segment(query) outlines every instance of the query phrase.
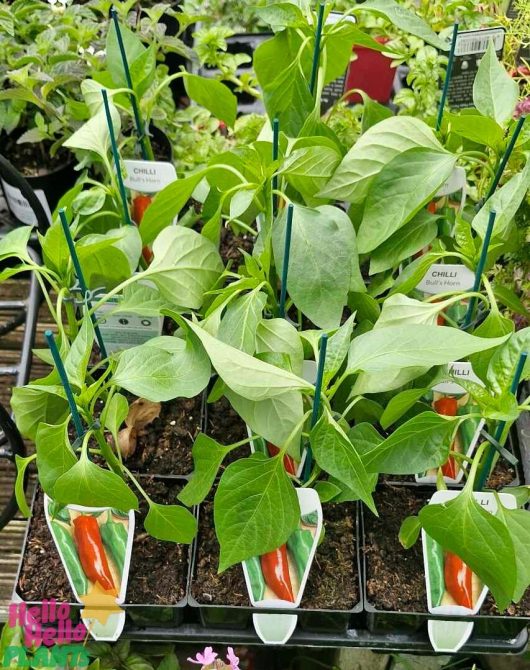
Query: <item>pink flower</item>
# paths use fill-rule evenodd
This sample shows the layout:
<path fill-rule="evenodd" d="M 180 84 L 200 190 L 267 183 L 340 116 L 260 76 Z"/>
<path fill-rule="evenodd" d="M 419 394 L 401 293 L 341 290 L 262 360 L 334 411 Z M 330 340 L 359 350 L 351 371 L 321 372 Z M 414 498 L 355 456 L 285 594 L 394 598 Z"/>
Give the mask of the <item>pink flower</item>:
<path fill-rule="evenodd" d="M 212 647 L 206 647 L 203 654 L 197 652 L 195 659 L 189 658 L 187 659 L 189 662 L 203 666 L 207 666 L 215 662 L 216 657 L 217 658 L 218 654 L 214 652 Z"/>
<path fill-rule="evenodd" d="M 239 670 L 239 658 L 236 656 L 232 647 L 228 647 L 227 660 L 229 662 L 231 670 Z"/>
<path fill-rule="evenodd" d="M 515 110 L 514 117 L 517 118 L 526 115 L 530 113 L 530 97 L 525 99 L 518 102 Z"/>

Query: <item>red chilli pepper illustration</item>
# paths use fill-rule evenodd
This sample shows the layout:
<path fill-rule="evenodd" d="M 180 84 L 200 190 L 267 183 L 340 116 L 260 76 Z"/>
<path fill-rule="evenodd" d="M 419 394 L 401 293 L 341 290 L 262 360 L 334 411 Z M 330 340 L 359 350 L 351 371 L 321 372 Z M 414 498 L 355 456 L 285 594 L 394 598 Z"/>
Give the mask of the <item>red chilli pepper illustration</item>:
<path fill-rule="evenodd" d="M 282 545 L 281 547 L 273 551 L 260 556 L 260 560 L 263 576 L 267 585 L 279 599 L 295 603 L 290 576 L 286 545 Z"/>
<path fill-rule="evenodd" d="M 456 416 L 458 411 L 458 404 L 456 399 L 451 397 L 444 397 L 434 402 L 434 408 L 438 414 L 446 416 Z M 455 459 L 450 455 L 447 461 L 443 466 L 442 471 L 443 475 L 454 480 L 457 477 L 458 471 Z"/>
<path fill-rule="evenodd" d="M 444 578 L 446 589 L 457 604 L 472 609 L 473 607 L 472 582 L 473 573 L 470 568 L 463 562 L 461 558 L 449 552 L 445 554 L 444 573 Z"/>
<path fill-rule="evenodd" d="M 82 515 L 77 517 L 73 520 L 74 530 L 74 537 L 77 547 L 79 556 L 83 570 L 88 578 L 94 583 L 98 583 L 105 591 L 113 591 L 115 595 L 117 592 L 109 566 L 106 554 L 103 545 L 98 523 L 95 517 L 87 515 Z"/>
<path fill-rule="evenodd" d="M 293 458 L 289 455 L 285 454 L 283 461 L 286 472 L 291 475 L 296 476 L 296 470 L 297 472 L 296 464 Z M 281 451 L 278 447 L 267 441 L 267 449 L 270 456 L 275 456 Z"/>

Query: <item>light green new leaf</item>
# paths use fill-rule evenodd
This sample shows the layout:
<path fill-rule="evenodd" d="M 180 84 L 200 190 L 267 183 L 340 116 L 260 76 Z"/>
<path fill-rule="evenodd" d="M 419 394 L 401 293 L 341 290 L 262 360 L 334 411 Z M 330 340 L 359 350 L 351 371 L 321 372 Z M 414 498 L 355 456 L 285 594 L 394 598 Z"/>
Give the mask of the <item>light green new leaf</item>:
<path fill-rule="evenodd" d="M 118 444 L 118 432 L 121 426 L 126 419 L 129 412 L 129 404 L 126 397 L 119 393 L 115 393 L 112 397 L 110 401 L 106 406 L 102 418 L 104 427 L 111 432 L 116 444 Z"/>
<path fill-rule="evenodd" d="M 416 542 L 418 540 L 421 529 L 421 524 L 417 516 L 409 516 L 402 522 L 399 533 L 399 540 L 402 546 L 407 549 L 411 548 Z"/>
<path fill-rule="evenodd" d="M 299 526 L 300 512 L 297 494 L 285 470 L 282 457 L 269 458 L 262 454 L 254 454 L 250 458 L 240 459 L 228 466 L 221 479 L 214 501 L 214 519 L 217 536 L 221 547 L 219 568 L 220 572 L 246 559 L 272 551 L 284 544 L 292 533 Z"/>
<path fill-rule="evenodd" d="M 361 254 L 371 252 L 412 219 L 431 199 L 451 174 L 456 162 L 456 155 L 425 148 L 413 148 L 398 155 L 385 165 L 373 181 L 368 192 L 363 216 L 357 237 L 358 249 Z"/>
<path fill-rule="evenodd" d="M 384 120 L 368 129 L 358 140 L 343 159 L 335 173 L 324 189 L 319 193 L 318 197 L 330 198 L 358 204 L 362 203 L 375 176 L 396 156 L 405 151 L 413 148 L 422 147 L 443 152 L 443 148 L 436 138 L 431 128 L 421 121 L 412 117 L 396 116 Z"/>
<path fill-rule="evenodd" d="M 54 425 L 43 423 L 39 424 L 36 435 L 35 442 L 37 457 L 37 465 L 39 477 L 39 482 L 42 488 L 50 497 L 54 498 L 54 489 L 57 479 L 64 474 L 77 463 L 77 459 L 71 447 L 68 437 L 69 417 L 61 423 Z"/>
<path fill-rule="evenodd" d="M 110 137 L 105 112 L 102 107 L 88 121 L 64 142 L 63 146 L 72 149 L 82 149 L 94 152 L 103 158 L 106 158 L 110 147 Z M 114 104 L 109 100 L 110 111 L 115 135 L 119 135 L 121 124 L 120 115 Z"/>
<path fill-rule="evenodd" d="M 517 603 L 523 596 L 530 584 L 530 565 L 527 554 L 530 543 L 530 513 L 524 509 L 508 509 L 503 506 L 499 498 L 497 498 L 497 516 L 505 525 L 509 532 L 514 546 L 517 572 L 516 579 L 516 583 L 513 598 L 513 602 Z"/>
<path fill-rule="evenodd" d="M 516 588 L 516 567 L 514 547 L 508 530 L 500 520 L 480 506 L 469 489 L 464 489 L 455 499 L 443 504 L 428 505 L 419 512 L 420 521 L 426 533 L 446 550 L 458 555 L 490 589 L 500 610 L 504 610 L 511 602 Z"/>
<path fill-rule="evenodd" d="M 23 436 L 34 440 L 39 423 L 57 424 L 63 421 L 69 413 L 69 409 L 63 387 L 59 385 L 58 376 L 55 384 L 46 384 L 48 377 L 26 386 L 13 388 L 11 406 L 15 416 L 17 427 Z"/>
<path fill-rule="evenodd" d="M 0 238 L 0 261 L 13 257 L 19 258 L 21 261 L 31 262 L 31 258 L 28 253 L 27 249 L 32 230 L 32 226 L 20 226 L 15 228 Z"/>
<path fill-rule="evenodd" d="M 323 388 L 326 388 L 329 383 L 337 373 L 341 367 L 348 353 L 355 320 L 355 314 L 352 314 L 347 320 L 328 340 L 324 369 Z"/>
<path fill-rule="evenodd" d="M 77 336 L 72 343 L 69 351 L 64 362 L 65 369 L 70 383 L 79 388 L 83 387 L 86 382 L 86 373 L 91 354 L 94 341 L 94 328 L 90 317 L 84 316 L 82 323 Z"/>
<path fill-rule="evenodd" d="M 381 313 L 373 329 L 379 329 L 385 327 L 415 324 L 432 325 L 436 324 L 438 314 L 445 309 L 456 302 L 457 298 L 451 298 L 444 301 L 436 302 L 424 302 L 410 298 L 400 293 L 387 297 L 383 305 Z"/>
<path fill-rule="evenodd" d="M 512 334 L 504 344 L 495 351 L 490 361 L 487 373 L 487 379 L 491 387 L 497 394 L 501 394 L 509 389 L 514 378 L 516 369 L 522 353 L 530 351 L 530 326 Z M 522 376 L 522 380 L 530 378 L 530 359 L 527 359 Z"/>
<path fill-rule="evenodd" d="M 376 509 L 372 496 L 373 480 L 367 472 L 359 454 L 342 429 L 326 409 L 318 422 L 311 431 L 310 438 L 311 445 L 316 462 L 323 470 L 345 484 L 351 490 L 376 514 Z"/>
<path fill-rule="evenodd" d="M 489 147 L 496 147 L 500 146 L 504 138 L 504 131 L 494 119 L 477 114 L 446 114 L 447 119 L 450 131 L 474 142 L 485 145 Z"/>
<path fill-rule="evenodd" d="M 486 52 L 481 60 L 475 79 L 473 89 L 473 98 L 475 107 L 483 115 L 492 119 L 502 126 L 506 125 L 513 117 L 519 94 L 519 88 L 517 83 L 507 72 L 497 58 L 493 40 L 490 40 Z"/>
<path fill-rule="evenodd" d="M 224 122 L 230 127 L 234 126 L 237 114 L 237 98 L 226 85 L 221 82 L 216 80 L 187 73 L 184 79 L 184 85 L 188 96 L 198 104 L 208 110 L 215 117 Z"/>
<path fill-rule="evenodd" d="M 185 505 L 189 507 L 199 504 L 205 499 L 214 483 L 216 477 L 220 466 L 225 457 L 232 449 L 220 444 L 213 439 L 202 433 L 200 433 L 196 438 L 192 448 L 192 454 L 194 466 L 193 472 L 189 481 L 177 497 Z"/>
<path fill-rule="evenodd" d="M 127 80 L 125 74 L 119 45 L 114 22 L 110 20 L 110 23 L 107 34 L 106 47 L 106 62 L 113 81 L 119 87 L 127 87 Z M 147 50 L 138 35 L 131 30 L 125 25 L 121 25 L 120 30 L 129 67 Z"/>
<path fill-rule="evenodd" d="M 168 401 L 178 397 L 192 398 L 197 395 L 207 387 L 211 373 L 210 361 L 198 339 L 192 332 L 185 340 L 175 337 L 162 336 L 154 338 L 139 346 L 121 351 L 117 368 L 112 380 L 115 384 L 138 396 L 154 402 Z"/>
<path fill-rule="evenodd" d="M 182 506 L 158 504 L 150 501 L 148 513 L 144 521 L 144 529 L 153 537 L 160 540 L 184 544 L 191 544 L 197 532 L 197 520 L 191 512 Z"/>
<path fill-rule="evenodd" d="M 294 326 L 285 319 L 262 319 L 257 328 L 256 333 L 256 354 L 275 352 L 288 355 L 291 363 L 291 371 L 298 376 L 302 376 L 304 354 L 303 347 L 300 335 Z"/>
<path fill-rule="evenodd" d="M 295 150 L 284 162 L 280 173 L 294 189 L 302 195 L 306 203 L 310 205 L 317 201 L 314 195 L 322 189 L 333 174 L 341 160 L 341 156 L 337 149 L 322 145 L 318 146 L 309 146 Z"/>
<path fill-rule="evenodd" d="M 427 393 L 429 389 L 423 388 L 418 389 L 409 389 L 402 392 L 391 398 L 380 419 L 380 424 L 382 428 L 386 430 L 388 428 L 405 414 L 415 405 L 415 403 Z"/>
<path fill-rule="evenodd" d="M 222 341 L 250 355 L 254 355 L 256 348 L 256 332 L 259 324 L 262 320 L 263 310 L 267 300 L 266 294 L 257 289 L 236 298 L 229 304 L 219 326 L 217 337 Z"/>

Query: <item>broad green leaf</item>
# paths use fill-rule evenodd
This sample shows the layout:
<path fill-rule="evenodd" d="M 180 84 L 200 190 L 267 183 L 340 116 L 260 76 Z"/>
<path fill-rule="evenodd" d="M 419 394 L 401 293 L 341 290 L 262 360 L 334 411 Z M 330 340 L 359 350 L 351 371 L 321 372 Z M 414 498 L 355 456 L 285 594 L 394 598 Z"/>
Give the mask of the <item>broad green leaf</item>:
<path fill-rule="evenodd" d="M 20 226 L 7 233 L 0 238 L 0 262 L 11 257 L 16 257 L 22 260 L 22 261 L 31 262 L 31 257 L 29 256 L 27 248 L 32 231 L 32 226 Z"/>
<path fill-rule="evenodd" d="M 486 52 L 482 58 L 473 84 L 473 98 L 475 107 L 481 114 L 494 120 L 501 126 L 505 126 L 513 117 L 519 94 L 518 84 L 506 71 L 497 58 L 493 40 L 490 40 Z"/>
<path fill-rule="evenodd" d="M 88 121 L 64 142 L 63 146 L 72 149 L 83 149 L 93 152 L 106 159 L 110 146 L 110 138 L 104 109 L 100 108 Z M 114 104 L 109 99 L 109 104 L 111 116 L 115 134 L 119 135 L 121 124 L 119 113 Z"/>
<path fill-rule="evenodd" d="M 530 320 L 530 313 L 514 290 L 502 285 L 494 284 L 493 289 L 494 294 L 499 303 L 507 307 L 511 311 L 517 314 L 524 316 Z"/>
<path fill-rule="evenodd" d="M 90 317 L 84 316 L 82 323 L 77 336 L 72 343 L 69 351 L 64 362 L 64 366 L 70 383 L 81 389 L 86 383 L 86 375 L 94 341 L 94 328 Z"/>
<path fill-rule="evenodd" d="M 299 7 L 294 3 L 286 1 L 287 2 L 278 2 L 271 6 L 259 7 L 255 9 L 255 14 L 263 20 L 266 24 L 270 25 L 275 32 L 287 27 L 301 27 L 306 24 L 304 15 Z"/>
<path fill-rule="evenodd" d="M 217 80 L 187 73 L 184 79 L 184 85 L 188 96 L 198 104 L 208 110 L 215 117 L 224 122 L 230 127 L 234 126 L 237 114 L 237 98 L 226 85 Z"/>
<path fill-rule="evenodd" d="M 250 428 L 254 434 L 258 435 L 274 445 L 281 447 L 300 423 L 304 414 L 302 396 L 299 391 L 291 391 L 269 398 L 258 401 L 249 400 L 226 388 L 225 395 L 235 410 Z M 300 434 L 293 439 L 288 451 L 295 458 L 300 458 Z"/>
<path fill-rule="evenodd" d="M 334 172 L 341 160 L 341 156 L 336 149 L 325 146 L 309 146 L 295 150 L 284 162 L 280 173 L 292 187 L 302 195 L 307 204 L 311 205 L 318 200 L 315 196 L 325 185 Z"/>
<path fill-rule="evenodd" d="M 192 448 L 192 452 L 194 467 L 193 472 L 189 481 L 177 497 L 185 505 L 189 507 L 199 504 L 205 499 L 213 485 L 220 466 L 225 457 L 232 449 L 220 444 L 213 439 L 202 433 L 200 433 L 196 438 Z"/>
<path fill-rule="evenodd" d="M 329 383 L 338 372 L 347 356 L 352 335 L 355 318 L 355 314 L 353 314 L 347 320 L 328 340 L 326 356 L 324 367 L 323 388 L 326 388 Z"/>
<path fill-rule="evenodd" d="M 473 142 L 485 145 L 489 147 L 498 147 L 504 141 L 504 132 L 500 125 L 492 118 L 476 114 L 447 114 L 446 118 L 449 125 L 449 130 Z"/>
<path fill-rule="evenodd" d="M 34 440 L 40 422 L 55 424 L 62 422 L 69 413 L 69 407 L 62 387 L 57 378 L 57 383 L 50 385 L 44 384 L 45 380 L 41 380 L 23 387 L 14 387 L 12 393 L 11 404 L 15 417 L 17 427 L 23 436 Z"/>
<path fill-rule="evenodd" d="M 416 516 L 410 516 L 405 518 L 401 525 L 399 533 L 399 540 L 402 546 L 406 549 L 410 548 L 417 542 L 421 529 L 421 524 L 419 518 Z"/>
<path fill-rule="evenodd" d="M 420 325 L 391 326 L 368 332 L 354 339 L 350 347 L 348 362 L 348 369 L 352 372 L 360 371 L 371 372 L 384 372 L 390 369 L 400 369 L 408 367 L 433 366 L 460 360 L 476 352 L 496 347 L 506 341 L 507 337 L 493 338 L 478 338 L 453 328 L 442 326 Z"/>
<path fill-rule="evenodd" d="M 120 355 L 118 365 L 113 377 L 113 382 L 133 394 L 154 402 L 168 401 L 178 397 L 192 398 L 199 394 L 208 384 L 211 373 L 210 362 L 198 339 L 192 332 L 185 340 L 175 337 L 162 336 L 153 338 L 142 345 L 124 350 Z"/>
<path fill-rule="evenodd" d="M 497 337 L 514 333 L 515 325 L 513 321 L 502 316 L 496 308 L 492 308 L 482 323 L 473 331 L 473 335 L 480 337 Z M 489 364 L 495 351 L 490 349 L 483 352 L 479 352 L 469 357 L 469 361 L 472 365 L 474 371 L 481 380 L 486 381 Z"/>
<path fill-rule="evenodd" d="M 256 348 L 256 333 L 258 325 L 261 321 L 267 298 L 266 294 L 260 290 L 257 289 L 238 297 L 229 304 L 225 313 L 221 320 L 217 335 L 220 340 L 250 355 L 254 355 Z"/>
<path fill-rule="evenodd" d="M 153 83 L 155 78 L 156 63 L 156 48 L 155 44 L 151 44 L 147 49 L 130 64 L 130 72 L 133 84 L 133 89 L 140 100 Z"/>
<path fill-rule="evenodd" d="M 206 170 L 202 170 L 185 177 L 187 178 L 177 180 L 167 186 L 155 196 L 151 204 L 145 213 L 139 228 L 143 243 L 146 244 L 151 244 L 163 229 L 172 224 L 174 220 L 186 204 L 199 184 L 206 174 Z"/>
<path fill-rule="evenodd" d="M 530 584 L 530 563 L 527 559 L 528 546 L 530 546 L 530 514 L 528 510 L 520 509 L 508 509 L 503 506 L 499 498 L 497 498 L 497 516 L 504 524 L 510 534 L 515 552 L 516 568 L 517 573 L 515 589 L 512 600 L 516 603 L 520 601 Z"/>
<path fill-rule="evenodd" d="M 398 266 L 401 261 L 412 257 L 427 246 L 436 238 L 438 230 L 436 222 L 437 218 L 426 210 L 420 210 L 411 220 L 381 244 L 370 255 L 370 276 Z"/>
<path fill-rule="evenodd" d="M 311 431 L 310 440 L 315 460 L 319 466 L 329 474 L 341 481 L 350 489 L 376 514 L 376 508 L 372 497 L 373 483 L 370 476 L 366 471 L 362 460 L 356 449 L 342 429 L 326 409 L 318 422 Z"/>
<path fill-rule="evenodd" d="M 153 244 L 153 251 L 154 257 L 148 269 L 142 273 L 143 277 L 147 278 L 156 285 L 162 296 L 173 304 L 192 309 L 199 309 L 202 305 L 206 292 L 212 289 L 223 270 L 222 262 L 217 249 L 209 240 L 192 230 L 178 226 L 163 229 Z"/>
<path fill-rule="evenodd" d="M 457 157 L 447 153 L 425 148 L 414 148 L 399 154 L 383 167 L 371 184 L 368 192 L 363 216 L 357 237 L 359 254 L 367 253 L 375 249 L 413 218 L 437 192 L 453 171 Z M 418 180 L 418 174 L 423 177 Z"/>
<path fill-rule="evenodd" d="M 67 274 L 68 265 L 70 261 L 70 255 L 68 247 L 61 223 L 56 220 L 48 228 L 44 236 L 39 234 L 39 240 L 41 245 L 43 260 L 46 266 L 63 277 Z"/>
<path fill-rule="evenodd" d="M 121 477 L 113 472 L 103 469 L 86 458 L 82 458 L 65 473 L 56 480 L 54 491 L 54 501 L 64 504 L 74 504 L 92 507 L 112 507 L 123 511 L 138 510 L 138 502 L 136 497 Z"/>
<path fill-rule="evenodd" d="M 368 129 L 359 139 L 344 158 L 332 178 L 318 196 L 351 202 L 359 204 L 364 201 L 374 177 L 396 156 L 403 152 L 412 148 L 423 147 L 442 152 L 443 148 L 436 138 L 432 130 L 422 121 L 410 117 L 398 116 L 384 120 Z"/>
<path fill-rule="evenodd" d="M 331 502 L 333 499 L 341 493 L 341 489 L 336 485 L 328 481 L 317 481 L 314 486 L 314 488 L 317 492 L 319 496 L 321 503 Z"/>
<path fill-rule="evenodd" d="M 424 412 L 401 425 L 373 451 L 365 459 L 366 467 L 369 472 L 392 474 L 414 474 L 443 465 L 447 460 L 453 437 L 460 419 L 454 419 L 442 416 L 433 412 Z"/>
<path fill-rule="evenodd" d="M 22 515 L 26 518 L 31 518 L 31 510 L 27 502 L 25 495 L 24 484 L 27 468 L 35 458 L 34 456 L 22 457 L 16 453 L 15 458 L 17 473 L 15 484 L 15 496 L 17 504 Z"/>
<path fill-rule="evenodd" d="M 507 493 L 514 496 L 516 499 L 518 507 L 523 507 L 527 504 L 530 499 L 530 488 L 529 484 L 524 486 L 508 486 L 501 489 L 499 493 Z"/>
<path fill-rule="evenodd" d="M 418 389 L 410 389 L 403 391 L 392 398 L 387 405 L 381 417 L 380 422 L 382 428 L 386 430 L 399 419 L 415 405 L 415 403 L 427 393 L 429 389 L 423 388 Z"/>
<path fill-rule="evenodd" d="M 272 551 L 285 543 L 291 534 L 299 525 L 300 511 L 296 492 L 284 468 L 283 459 L 279 457 L 269 458 L 262 454 L 255 454 L 248 458 L 241 459 L 229 465 L 223 474 L 214 501 L 214 522 L 221 549 L 219 567 L 220 572 L 246 559 Z"/>
<path fill-rule="evenodd" d="M 389 297 L 384 301 L 381 313 L 373 329 L 379 329 L 384 327 L 414 324 L 435 325 L 437 321 L 438 314 L 446 308 L 455 303 L 455 299 L 451 298 L 444 301 L 436 302 L 424 302 L 411 298 L 399 293 Z"/>
<path fill-rule="evenodd" d="M 113 81 L 117 87 L 127 87 L 127 80 L 125 75 L 124 68 L 114 22 L 110 21 L 107 34 L 106 47 L 106 62 Z M 139 58 L 145 53 L 146 49 L 138 35 L 128 28 L 128 26 L 121 24 L 120 30 L 129 68 Z M 133 84 L 136 83 L 133 77 Z"/>
<path fill-rule="evenodd" d="M 121 426 L 125 421 L 129 412 L 129 404 L 127 398 L 123 395 L 119 393 L 115 393 L 105 407 L 102 417 L 104 427 L 111 432 L 116 444 L 118 444 L 118 432 Z"/>
<path fill-rule="evenodd" d="M 323 206 L 313 210 L 295 204 L 293 216 L 291 248 L 287 285 L 288 293 L 297 307 L 314 323 L 321 328 L 331 329 L 339 326 L 344 306 L 346 305 L 352 272 L 352 256 L 355 252 L 355 239 L 353 227 L 349 218 L 342 210 L 331 206 Z M 275 221 L 272 234 L 275 263 L 281 276 L 283 265 L 287 211 L 285 209 L 280 217 Z"/>
<path fill-rule="evenodd" d="M 300 335 L 294 326 L 286 320 L 277 318 L 278 319 L 262 319 L 257 328 L 256 333 L 256 354 L 271 352 L 284 353 L 288 355 L 291 363 L 291 371 L 300 376 L 302 373 L 304 353 Z"/>
<path fill-rule="evenodd" d="M 513 333 L 506 342 L 495 351 L 490 361 L 487 374 L 487 379 L 493 391 L 500 394 L 509 389 L 513 381 L 517 367 L 522 353 L 530 351 L 530 327 L 529 327 Z M 530 360 L 527 361 L 523 370 L 522 380 L 530 378 Z"/>
<path fill-rule="evenodd" d="M 426 365 L 425 366 L 398 368 L 388 368 L 384 371 L 364 373 L 359 374 L 352 389 L 352 395 L 363 395 L 388 391 L 392 391 L 401 388 L 410 382 L 425 374 L 430 370 L 430 366 Z"/>
<path fill-rule="evenodd" d="M 236 393 L 250 400 L 258 401 L 268 399 L 295 390 L 311 389 L 312 385 L 301 378 L 287 371 L 268 364 L 250 356 L 214 338 L 195 323 L 187 321 L 188 325 L 201 341 L 209 356 L 213 366 L 226 385 Z"/>
<path fill-rule="evenodd" d="M 187 544 L 191 544 L 197 532 L 197 520 L 191 512 L 182 506 L 158 504 L 150 500 L 148 513 L 144 521 L 144 527 L 149 534 L 156 539 L 178 543 Z"/>
<path fill-rule="evenodd" d="M 458 555 L 490 589 L 501 612 L 511 603 L 516 586 L 516 567 L 513 542 L 505 525 L 492 514 L 482 508 L 469 489 L 464 489 L 455 499 L 443 504 L 428 505 L 419 512 L 419 519 L 426 533 L 446 550 Z"/>
<path fill-rule="evenodd" d="M 156 316 L 161 314 L 162 310 L 171 306 L 169 302 L 161 297 L 157 289 L 138 283 L 134 283 L 124 289 L 120 301 L 108 312 L 109 314 L 130 313 L 131 312 L 140 316 Z"/>
<path fill-rule="evenodd" d="M 37 465 L 40 485 L 49 496 L 53 498 L 55 484 L 58 479 L 77 463 L 77 459 L 71 447 L 68 437 L 69 417 L 61 423 L 55 425 L 40 423 L 37 430 L 35 441 L 37 456 Z"/>

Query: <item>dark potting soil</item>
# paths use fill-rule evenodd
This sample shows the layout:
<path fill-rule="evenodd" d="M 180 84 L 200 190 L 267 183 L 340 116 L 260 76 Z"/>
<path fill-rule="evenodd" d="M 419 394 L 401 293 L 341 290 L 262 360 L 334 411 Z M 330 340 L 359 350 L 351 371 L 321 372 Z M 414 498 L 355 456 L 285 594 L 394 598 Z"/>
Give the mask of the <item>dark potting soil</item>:
<path fill-rule="evenodd" d="M 308 609 L 329 609 L 346 610 L 351 609 L 359 602 L 358 575 L 356 556 L 355 505 L 327 505 L 324 510 L 326 532 L 324 541 L 318 548 L 300 607 Z M 217 572 L 219 556 L 219 546 L 213 525 L 213 503 L 207 502 L 201 506 L 198 537 L 195 575 L 192 584 L 192 596 L 200 603 L 205 604 L 249 607 L 250 602 L 241 565 L 233 566 L 221 574 Z"/>
<path fill-rule="evenodd" d="M 135 537 L 130 569 L 126 603 L 135 604 L 175 605 L 185 596 L 188 563 L 188 546 L 155 540 L 148 535 L 143 528 L 143 521 L 147 512 L 147 505 L 142 497 L 140 504 L 140 511 L 136 516 Z M 45 519 L 43 494 L 40 490 L 36 497 L 18 587 L 18 592 L 24 601 L 33 601 L 54 598 L 61 602 L 76 602 Z M 149 495 L 158 503 L 174 503 L 182 486 L 173 482 L 167 483 L 150 479 L 142 483 Z"/>
<path fill-rule="evenodd" d="M 231 406 L 227 399 L 224 397 L 218 401 L 207 405 L 206 412 L 207 419 L 206 428 L 206 434 L 213 439 L 226 446 L 239 442 L 248 438 L 246 425 Z M 221 467 L 222 470 L 229 464 L 241 458 L 248 457 L 251 452 L 249 443 L 237 448 L 230 452 L 225 458 Z"/>
<path fill-rule="evenodd" d="M 12 136 L 5 138 L 5 142 L 2 147 L 2 152 L 14 166 L 26 177 L 33 177 L 45 175 L 63 166 L 73 160 L 72 155 L 67 151 L 63 149 L 58 151 L 56 155 L 52 157 L 50 153 L 51 142 L 47 141 L 43 141 L 39 143 L 27 143 L 17 144 L 16 139 Z"/>
<path fill-rule="evenodd" d="M 250 254 L 252 254 L 255 239 L 250 233 L 244 233 L 237 235 L 233 232 L 231 228 L 222 227 L 221 232 L 220 248 L 219 251 L 224 264 L 227 265 L 230 260 L 232 263 L 232 267 L 235 271 L 244 261 L 244 258 L 241 249 Z"/>
<path fill-rule="evenodd" d="M 136 449 L 133 455 L 126 461 L 127 467 L 132 470 L 150 474 L 188 474 L 193 470 L 192 447 L 195 439 L 201 430 L 202 404 L 204 398 L 200 395 L 191 399 L 182 398 L 162 404 L 162 408 L 160 416 L 139 432 Z"/>
<path fill-rule="evenodd" d="M 427 599 L 423 565 L 422 543 L 420 539 L 408 550 L 403 548 L 398 539 L 399 530 L 402 522 L 407 516 L 416 515 L 427 502 L 431 494 L 402 486 L 393 486 L 387 482 L 373 495 L 379 514 L 378 518 L 365 509 L 364 525 L 365 541 L 364 553 L 366 558 L 366 589 L 369 603 L 379 610 L 405 612 L 427 612 Z M 510 607 L 504 615 L 530 616 L 530 589 L 528 589 L 520 603 Z M 480 615 L 496 615 L 500 614 L 490 593 L 480 611 Z"/>

